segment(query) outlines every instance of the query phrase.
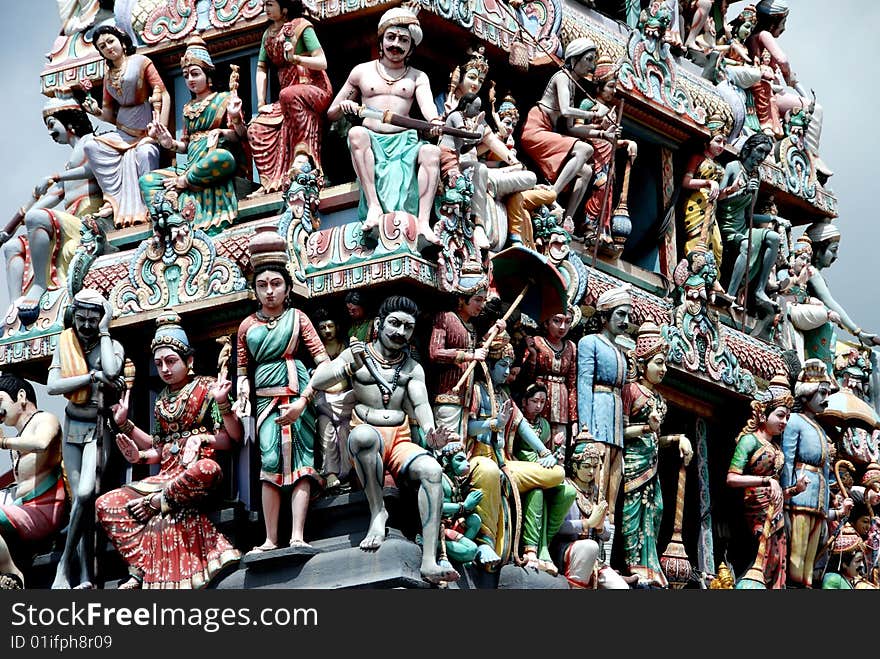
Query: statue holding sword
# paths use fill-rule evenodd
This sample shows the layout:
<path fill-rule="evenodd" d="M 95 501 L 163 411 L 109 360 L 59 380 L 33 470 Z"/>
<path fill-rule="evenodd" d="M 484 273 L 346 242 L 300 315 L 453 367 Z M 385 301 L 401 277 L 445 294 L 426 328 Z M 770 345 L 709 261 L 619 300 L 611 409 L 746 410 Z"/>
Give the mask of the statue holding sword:
<path fill-rule="evenodd" d="M 440 174 L 440 148 L 419 139 L 418 128 L 434 137 L 440 135 L 444 127 L 435 107 L 427 74 L 409 65 L 409 59 L 424 37 L 418 19 L 408 8 L 396 7 L 385 12 L 378 23 L 379 58 L 355 66 L 327 112 L 332 122 L 346 115 L 363 117 L 363 125 L 352 127 L 348 136 L 353 166 L 361 187 L 360 217 L 365 218 L 362 227 L 365 233 L 377 228 L 384 213 L 404 211 L 416 216 L 419 235 L 430 244 L 440 244 L 430 225 L 430 215 Z M 408 116 L 415 100 L 426 121 L 413 119 Z"/>

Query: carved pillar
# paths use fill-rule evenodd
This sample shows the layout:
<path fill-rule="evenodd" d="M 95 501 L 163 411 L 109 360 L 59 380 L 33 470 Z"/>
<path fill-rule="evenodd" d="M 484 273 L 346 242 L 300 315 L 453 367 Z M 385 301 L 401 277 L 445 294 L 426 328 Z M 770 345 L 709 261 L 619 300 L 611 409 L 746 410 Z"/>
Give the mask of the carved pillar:
<path fill-rule="evenodd" d="M 713 538 L 712 534 L 711 501 L 708 464 L 707 431 L 706 421 L 701 417 L 696 418 L 694 443 L 700 507 L 700 527 L 698 539 L 698 567 L 701 572 L 715 574 Z"/>

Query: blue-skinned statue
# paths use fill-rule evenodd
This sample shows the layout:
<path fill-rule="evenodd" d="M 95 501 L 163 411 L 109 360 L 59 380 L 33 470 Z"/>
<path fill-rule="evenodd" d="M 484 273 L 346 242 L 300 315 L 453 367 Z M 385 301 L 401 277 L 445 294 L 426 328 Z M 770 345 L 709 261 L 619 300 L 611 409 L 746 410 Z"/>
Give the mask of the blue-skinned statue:
<path fill-rule="evenodd" d="M 494 461 L 512 487 L 522 496 L 522 540 L 524 564 L 556 575 L 558 571 L 551 558 L 548 545 L 562 523 L 574 499 L 574 491 L 564 484 L 564 471 L 513 401 L 505 384 L 508 379 L 514 355 L 509 336 L 504 331 L 494 339 L 489 349 L 485 367 L 475 385 L 474 398 L 468 427 L 469 453 L 472 459 L 487 458 Z M 494 537 L 496 549 L 502 558 L 509 551 L 517 552 L 516 533 L 511 539 L 506 532 L 514 529 L 505 529 L 502 511 L 501 478 L 484 482 L 471 481 L 483 491 L 483 500 L 477 509 L 489 538 Z"/>
<path fill-rule="evenodd" d="M 578 418 L 582 429 L 576 439 L 583 440 L 593 439 L 606 445 L 599 485 L 600 490 L 608 504 L 608 517 L 612 534 L 608 546 L 613 542 L 614 527 L 613 522 L 617 498 L 623 474 L 623 455 L 624 437 L 622 391 L 627 376 L 627 360 L 623 350 L 615 344 L 616 337 L 626 332 L 632 307 L 632 300 L 628 286 L 611 289 L 601 294 L 596 302 L 596 311 L 602 323 L 602 329 L 599 333 L 587 335 L 580 339 L 577 346 L 578 360 L 577 382 L 578 392 Z"/>

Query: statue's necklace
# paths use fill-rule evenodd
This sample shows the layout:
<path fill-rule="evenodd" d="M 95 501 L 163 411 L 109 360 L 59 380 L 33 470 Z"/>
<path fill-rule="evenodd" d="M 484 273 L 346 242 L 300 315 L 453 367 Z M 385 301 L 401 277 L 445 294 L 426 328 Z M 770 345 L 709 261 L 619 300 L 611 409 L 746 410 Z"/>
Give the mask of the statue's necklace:
<path fill-rule="evenodd" d="M 383 359 L 369 343 L 364 356 L 366 366 L 374 378 L 382 396 L 383 406 L 387 408 L 391 397 L 398 384 L 402 368 L 405 362 L 406 356 L 406 352 L 402 353 L 396 362 Z M 390 383 L 385 380 L 379 372 L 376 361 L 386 367 L 395 364 L 394 372 Z"/>
<path fill-rule="evenodd" d="M 406 66 L 402 74 L 396 78 L 391 77 L 387 73 L 383 72 L 383 67 L 380 65 L 378 59 L 375 62 L 375 67 L 378 74 L 389 86 L 391 86 L 398 81 L 404 78 L 408 74 L 409 70 L 409 65 Z"/>
<path fill-rule="evenodd" d="M 263 313 L 262 310 L 258 310 L 256 313 L 257 318 L 261 321 L 265 323 L 269 329 L 274 329 L 277 325 L 278 320 L 284 315 L 284 311 L 276 316 L 269 316 Z"/>

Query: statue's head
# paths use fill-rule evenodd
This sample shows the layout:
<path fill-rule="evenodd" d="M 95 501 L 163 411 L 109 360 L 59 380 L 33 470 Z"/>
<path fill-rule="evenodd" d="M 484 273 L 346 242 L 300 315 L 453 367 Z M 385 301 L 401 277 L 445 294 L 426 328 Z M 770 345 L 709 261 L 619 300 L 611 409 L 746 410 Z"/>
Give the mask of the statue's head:
<path fill-rule="evenodd" d="M 819 269 L 828 268 L 835 262 L 838 256 L 841 235 L 837 226 L 830 219 L 814 222 L 806 228 L 805 235 L 812 241 L 813 253 L 812 264 Z"/>
<path fill-rule="evenodd" d="M 0 422 L 11 427 L 16 425 L 26 411 L 36 405 L 36 396 L 32 385 L 27 381 L 11 374 L 0 375 Z"/>
<path fill-rule="evenodd" d="M 330 314 L 326 308 L 321 307 L 315 310 L 311 316 L 322 342 L 326 344 L 336 340 L 338 332 L 338 326 L 336 321 Z"/>
<path fill-rule="evenodd" d="M 544 385 L 537 383 L 532 383 L 525 388 L 522 397 L 522 413 L 529 419 L 533 419 L 539 415 L 545 408 L 547 400 L 547 390 Z"/>
<path fill-rule="evenodd" d="M 766 391 L 757 393 L 752 402 L 752 415 L 743 432 L 753 433 L 759 429 L 763 429 L 772 437 L 780 437 L 785 430 L 794 406 L 794 401 L 789 384 L 788 376 L 782 371 L 773 376 Z"/>
<path fill-rule="evenodd" d="M 625 333 L 628 329 L 632 307 L 632 299 L 629 284 L 610 289 L 601 294 L 596 303 L 596 310 L 600 317 L 603 329 L 615 336 Z"/>
<path fill-rule="evenodd" d="M 301 0 L 264 0 L 263 4 L 267 18 L 274 21 L 279 20 L 288 21 L 302 16 L 303 10 L 303 4 Z"/>
<path fill-rule="evenodd" d="M 505 330 L 498 333 L 492 341 L 488 349 L 486 363 L 489 368 L 489 371 L 492 382 L 496 386 L 505 384 L 508 381 L 515 356 L 515 352 L 511 342 L 509 334 Z"/>
<path fill-rule="evenodd" d="M 480 46 L 475 49 L 468 49 L 469 58 L 458 67 L 458 82 L 457 89 L 460 94 L 478 94 L 484 84 L 489 68 L 489 64 L 484 54 L 486 49 L 482 46 Z"/>
<path fill-rule="evenodd" d="M 773 147 L 773 140 L 767 135 L 763 133 L 757 133 L 747 138 L 740 151 L 739 158 L 743 167 L 748 172 L 754 172 L 758 167 L 769 155 Z"/>
<path fill-rule="evenodd" d="M 829 395 L 838 388 L 836 384 L 829 375 L 825 365 L 820 359 L 812 358 L 806 360 L 795 384 L 794 393 L 796 400 L 796 409 L 808 411 L 815 415 L 821 413 L 827 408 Z"/>
<path fill-rule="evenodd" d="M 740 13 L 731 23 L 731 29 L 736 38 L 743 42 L 751 35 L 757 23 L 757 12 L 754 5 L 748 5 L 742 9 Z"/>
<path fill-rule="evenodd" d="M 351 291 L 344 297 L 344 302 L 347 314 L 352 321 L 357 323 L 364 320 L 366 316 L 366 305 L 363 294 L 358 291 Z"/>
<path fill-rule="evenodd" d="M 150 346 L 153 357 L 154 364 L 161 380 L 167 385 L 173 388 L 181 386 L 187 382 L 192 374 L 191 369 L 193 361 L 193 351 L 187 335 L 181 325 L 181 318 L 172 308 L 166 308 L 156 321 L 157 328 Z"/>
<path fill-rule="evenodd" d="M 570 467 L 571 473 L 577 480 L 587 484 L 591 484 L 595 482 L 604 457 L 604 448 L 602 444 L 596 441 L 588 440 L 590 441 L 581 442 L 576 445 L 572 454 Z"/>
<path fill-rule="evenodd" d="M 414 50 L 421 42 L 423 38 L 423 33 L 417 16 L 409 9 L 402 7 L 395 7 L 385 12 L 380 19 L 378 29 L 380 58 L 386 58 L 395 63 L 404 63 L 408 61 Z"/>
<path fill-rule="evenodd" d="M 785 30 L 787 17 L 789 12 L 789 7 L 786 0 L 761 0 L 756 7 L 757 13 L 757 24 L 755 32 L 759 32 L 763 30 L 769 31 L 773 36 L 778 38 Z"/>
<path fill-rule="evenodd" d="M 595 69 L 593 73 L 593 80 L 599 97 L 605 102 L 609 101 L 613 98 L 616 91 L 619 68 L 618 64 L 611 58 L 606 55 L 597 58 Z"/>
<path fill-rule="evenodd" d="M 285 305 L 292 288 L 292 279 L 288 268 L 289 262 L 284 238 L 276 232 L 274 226 L 259 228 L 249 241 L 248 249 L 253 273 L 251 282 L 256 296 L 264 312 L 276 316 Z"/>
<path fill-rule="evenodd" d="M 187 41 L 187 47 L 180 63 L 183 78 L 189 91 L 195 95 L 205 92 L 213 87 L 213 77 L 215 66 L 207 48 L 205 41 L 199 36 L 192 36 Z"/>
<path fill-rule="evenodd" d="M 544 321 L 544 325 L 547 337 L 554 341 L 561 341 L 566 337 L 572 327 L 573 319 L 573 312 L 570 307 L 563 312 L 552 315 Z"/>
<path fill-rule="evenodd" d="M 289 185 L 283 196 L 285 204 L 285 213 L 289 213 L 293 219 L 299 221 L 306 217 L 309 221 L 304 228 L 309 232 L 318 230 L 320 226 L 320 217 L 318 213 L 320 201 L 320 193 L 324 185 L 323 175 L 306 145 L 300 144 L 294 148 L 294 158 L 288 173 Z"/>
<path fill-rule="evenodd" d="M 866 546 L 862 538 L 851 523 L 847 522 L 835 539 L 831 549 L 828 561 L 828 569 L 852 580 L 859 578 L 864 574 L 866 568 L 865 561 Z"/>
<path fill-rule="evenodd" d="M 439 450 L 440 457 L 439 462 L 446 473 L 452 478 L 463 479 L 470 474 L 470 466 L 464 444 L 459 441 L 450 441 Z"/>
<path fill-rule="evenodd" d="M 482 313 L 487 303 L 488 293 L 488 278 L 484 276 L 467 292 L 457 296 L 457 309 L 459 314 L 469 319 L 477 317 Z"/>
<path fill-rule="evenodd" d="M 384 300 L 378 311 L 375 323 L 379 341 L 388 351 L 401 351 L 407 347 L 415 330 L 419 309 L 415 302 L 405 296 L 390 296 Z"/>
<path fill-rule="evenodd" d="M 727 139 L 730 129 L 726 120 L 721 114 L 713 114 L 706 120 L 706 127 L 709 132 L 709 138 L 706 147 L 706 149 L 711 158 L 717 158 L 724 150 L 727 143 Z"/>
<path fill-rule="evenodd" d="M 639 375 L 653 385 L 659 384 L 665 377 L 667 370 L 667 360 L 670 346 L 662 336 L 660 327 L 651 321 L 647 321 L 639 327 L 636 342 L 636 347 L 633 353 L 636 362 Z"/>
<path fill-rule="evenodd" d="M 520 116 L 515 100 L 511 95 L 506 96 L 498 107 L 497 113 L 500 120 L 498 128 L 499 137 L 504 141 L 512 134 L 519 122 Z"/>
<path fill-rule="evenodd" d="M 135 53 L 135 47 L 130 36 L 126 33 L 114 26 L 110 25 L 101 25 L 92 32 L 92 41 L 99 54 L 108 62 L 116 60 L 123 55 L 131 55 Z"/>
<path fill-rule="evenodd" d="M 71 304 L 71 320 L 72 326 L 80 341 L 87 344 L 93 343 L 98 337 L 100 320 L 104 317 L 106 298 L 99 292 L 93 289 L 83 288 L 75 295 Z"/>
<path fill-rule="evenodd" d="M 577 75 L 581 77 L 585 77 L 594 72 L 596 68 L 597 54 L 597 46 L 592 40 L 586 37 L 578 37 L 571 41 L 566 47 L 564 53 L 564 60 L 566 68 L 570 69 Z"/>
<path fill-rule="evenodd" d="M 68 90 L 58 90 L 55 96 L 49 99 L 44 106 L 42 112 L 43 118 L 50 135 L 55 142 L 61 144 L 69 144 L 71 135 L 79 137 L 93 133 L 94 129 L 86 113 L 80 104 Z"/>

